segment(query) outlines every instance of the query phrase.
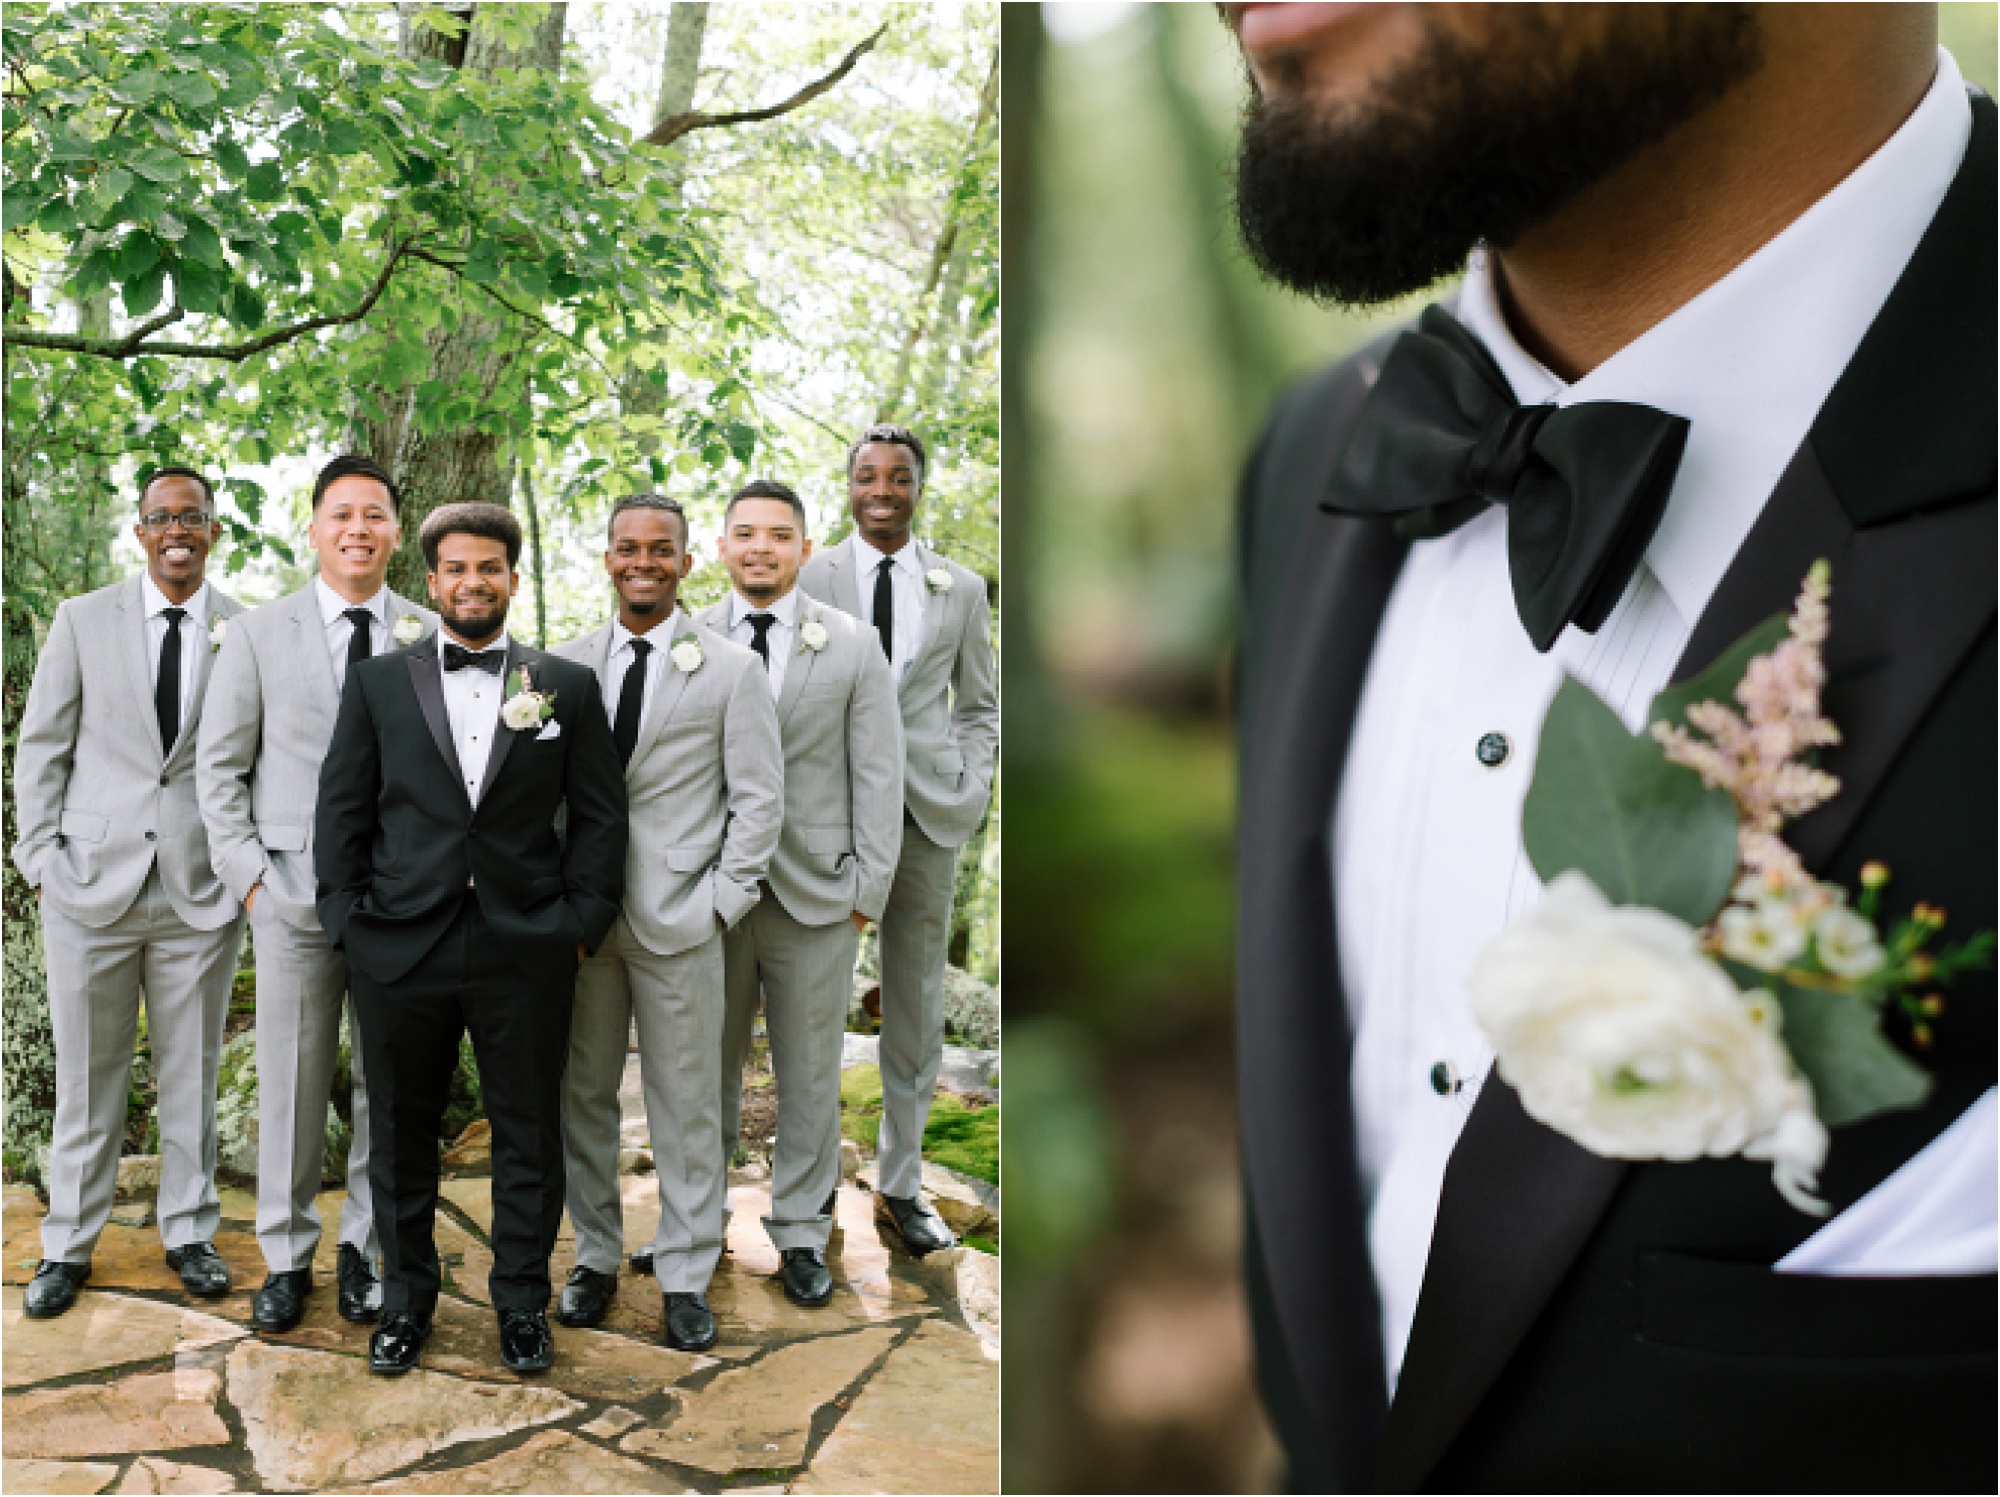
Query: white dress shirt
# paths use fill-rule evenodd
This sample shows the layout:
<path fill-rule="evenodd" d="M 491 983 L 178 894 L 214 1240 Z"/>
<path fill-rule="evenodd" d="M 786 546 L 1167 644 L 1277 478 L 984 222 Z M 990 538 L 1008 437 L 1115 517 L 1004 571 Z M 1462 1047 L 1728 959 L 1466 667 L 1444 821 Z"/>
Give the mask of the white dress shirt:
<path fill-rule="evenodd" d="M 142 574 L 142 596 L 144 605 L 150 684 L 157 693 L 161 659 L 169 624 L 163 613 L 168 607 L 180 607 L 186 615 L 180 622 L 180 675 L 178 700 L 183 728 L 192 702 L 199 655 L 211 648 L 208 638 L 209 586 L 205 580 L 185 603 L 175 604 L 164 595 L 149 574 Z"/>
<path fill-rule="evenodd" d="M 383 586 L 366 602 L 354 605 L 342 597 L 319 576 L 315 576 L 314 584 L 337 688 L 343 689 L 350 642 L 355 627 L 346 610 L 357 607 L 366 609 L 373 618 L 370 628 L 370 656 L 386 653 L 390 639 L 388 616 L 388 590 Z"/>
<path fill-rule="evenodd" d="M 729 639 L 750 648 L 755 637 L 755 630 L 748 620 L 752 613 L 770 613 L 775 621 L 767 628 L 766 641 L 769 665 L 769 684 L 774 700 L 780 695 L 788 662 L 795 648 L 797 614 L 799 593 L 796 585 L 782 597 L 763 607 L 749 602 L 736 592 L 731 593 Z M 902 602 L 899 596 L 895 605 L 898 611 L 897 638 L 901 637 L 900 613 Z"/>
<path fill-rule="evenodd" d="M 1336 805 L 1332 842 L 1339 956 L 1353 1038 L 1352 1081 L 1359 1155 L 1389 1381 L 1394 1387 L 1422 1281 L 1445 1169 L 1493 1054 L 1469 1012 L 1464 980 L 1481 948 L 1539 898 L 1542 888 L 1521 846 L 1521 812 L 1545 711 L 1565 673 L 1578 677 L 1637 730 L 1776 482 L 1889 294 L 1955 175 L 1970 135 L 1970 110 L 1956 66 L 1942 50 L 1934 86 L 1910 118 L 1870 159 L 1734 271 L 1567 387 L 1517 345 L 1500 314 L 1487 262 L 1474 256 L 1457 314 L 1487 346 L 1522 404 L 1611 400 L 1643 403 L 1690 419 L 1688 442 L 1663 519 L 1620 603 L 1594 636 L 1569 627 L 1546 656 L 1535 653 L 1517 616 L 1508 569 L 1505 513 L 1497 507 L 1447 536 L 1415 544 L 1393 590 L 1377 640 Z M 1505 736 L 1505 759 L 1489 768 L 1479 745 L 1494 734 Z M 1431 1075 L 1441 1061 L 1463 1088 L 1440 1096 Z M 1995 1260 L 1991 1196 L 1985 1201 L 1985 1267 Z M 1845 1272 L 1846 1258 L 1828 1253 L 1815 1272 Z"/>
<path fill-rule="evenodd" d="M 470 666 L 454 672 L 444 668 L 444 643 L 450 641 L 468 649 L 473 648 L 444 628 L 440 628 L 439 655 L 443 697 L 454 744 L 469 798 L 476 809 L 491 750 L 500 724 L 500 712 L 506 688 L 505 671 L 498 677 Z M 510 638 L 505 630 L 482 649 L 500 652 L 504 660 Z"/>
<path fill-rule="evenodd" d="M 642 637 L 651 647 L 646 659 L 639 720 L 643 726 L 650 710 L 663 665 L 676 636 L 691 627 L 683 613 L 677 607 L 669 617 L 642 635 L 635 635 L 615 616 L 612 623 L 612 642 L 606 664 L 604 703 L 608 718 L 615 727 L 626 674 L 635 656 L 631 642 Z"/>
<path fill-rule="evenodd" d="M 893 562 L 891 581 L 894 615 L 891 667 L 895 684 L 899 687 L 923 644 L 927 587 L 919 546 L 914 537 L 890 557 L 855 534 L 853 555 L 857 570 L 864 621 L 872 624 L 874 595 L 880 564 L 885 558 Z"/>

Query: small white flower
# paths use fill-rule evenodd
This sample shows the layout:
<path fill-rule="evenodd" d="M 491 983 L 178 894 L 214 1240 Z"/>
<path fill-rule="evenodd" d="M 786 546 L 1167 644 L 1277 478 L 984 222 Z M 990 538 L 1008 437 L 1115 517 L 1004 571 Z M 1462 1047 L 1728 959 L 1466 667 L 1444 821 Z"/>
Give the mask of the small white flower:
<path fill-rule="evenodd" d="M 541 719 L 542 698 L 536 693 L 524 691 L 507 700 L 502 706 L 502 720 L 510 730 L 520 732 L 537 725 Z"/>
<path fill-rule="evenodd" d="M 1828 971 L 1842 978 L 1861 979 L 1870 976 L 1882 966 L 1886 956 L 1872 922 L 1852 909 L 1837 905 L 1822 910 L 1812 924 L 1812 933 L 1819 962 Z"/>
<path fill-rule="evenodd" d="M 1731 906 L 1722 911 L 1716 920 L 1722 953 L 1729 958 L 1762 971 L 1777 972 L 1804 954 L 1808 943 L 1808 927 L 1800 909 L 1787 901 L 1765 900 L 1751 907 Z"/>
<path fill-rule="evenodd" d="M 670 652 L 670 657 L 677 668 L 685 674 L 691 674 L 701 666 L 705 657 L 696 639 L 690 634 L 677 641 Z"/>
<path fill-rule="evenodd" d="M 416 642 L 422 637 L 424 630 L 422 620 L 414 614 L 407 614 L 398 618 L 391 631 L 393 642 L 399 646 L 406 647 Z"/>
<path fill-rule="evenodd" d="M 823 625 L 817 619 L 809 619 L 800 626 L 800 641 L 802 649 L 809 649 L 815 652 L 822 650 L 828 642 L 828 635 Z"/>
<path fill-rule="evenodd" d="M 1772 1162 L 1774 1185 L 1791 1206 L 1810 1216 L 1827 1216 L 1830 1206 L 1813 1195 L 1829 1146 L 1828 1134 L 1814 1107 L 1810 1086 L 1802 1079 L 1795 1079 L 1789 1106 L 1767 1133 L 1744 1148 L 1744 1157 Z"/>
<path fill-rule="evenodd" d="M 925 581 L 931 592 L 939 594 L 948 593 L 953 585 L 953 578 L 947 569 L 939 567 L 928 570 L 925 574 Z"/>
<path fill-rule="evenodd" d="M 227 617 L 218 617 L 212 622 L 208 631 L 208 641 L 212 650 L 219 649 L 223 643 L 227 632 L 229 621 Z"/>

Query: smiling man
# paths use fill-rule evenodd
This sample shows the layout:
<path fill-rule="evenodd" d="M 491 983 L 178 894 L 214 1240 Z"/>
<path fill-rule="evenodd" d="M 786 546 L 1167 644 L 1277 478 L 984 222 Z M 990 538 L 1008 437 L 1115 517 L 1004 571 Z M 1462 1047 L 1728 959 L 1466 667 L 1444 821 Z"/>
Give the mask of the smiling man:
<path fill-rule="evenodd" d="M 724 937 L 758 905 L 783 815 L 783 754 L 774 707 L 758 654 L 690 621 L 676 600 L 691 563 L 687 519 L 677 502 L 654 493 L 620 499 L 611 512 L 604 563 L 619 603 L 613 619 L 555 652 L 596 672 L 623 767 L 630 822 L 623 910 L 610 935 L 578 974 L 564 1095 L 568 1204 L 577 1239 L 576 1264 L 559 1302 L 558 1317 L 567 1326 L 594 1326 L 602 1320 L 615 1290 L 625 1245 L 619 1181 L 620 1089 L 634 1022 L 659 1203 L 658 1225 L 646 1254 L 663 1293 L 667 1344 L 681 1351 L 703 1352 L 718 1335 L 705 1293 L 722 1249 L 727 1181 L 721 1114 L 724 1011 Z"/>
<path fill-rule="evenodd" d="M 347 962 L 327 942 L 315 910 L 312 832 L 320 768 L 350 666 L 430 637 L 436 618 L 385 587 L 387 569 L 401 537 L 399 492 L 388 474 L 366 457 L 346 454 L 325 464 L 314 483 L 308 540 L 318 559 L 318 574 L 303 589 L 245 615 L 232 627 L 219 653 L 197 753 L 196 783 L 217 871 L 249 913 L 257 973 L 258 1171 L 257 1236 L 269 1273 L 252 1306 L 252 1325 L 271 1335 L 289 1330 L 303 1317 L 322 1227 L 314 1201 L 322 1182 L 329 1102 L 336 1078 L 342 1010 L 349 1004 Z M 377 1229 L 367 1186 L 372 1133 L 364 1061 L 358 1045 L 351 1045 L 350 1141 L 339 1230 L 337 1309 L 349 1321 L 368 1323 L 378 1315 L 382 1294 L 374 1273 Z"/>
<path fill-rule="evenodd" d="M 320 776 L 315 839 L 317 911 L 330 944 L 346 955 L 374 1104 L 370 1186 L 379 1219 L 384 1269 L 382 1319 L 369 1348 L 371 1370 L 393 1376 L 416 1366 L 442 1282 L 434 1235 L 440 1132 L 462 1036 L 470 1032 L 494 1146 L 491 1300 L 498 1317 L 501 1360 L 513 1372 L 537 1372 L 551 1365 L 549 1260 L 564 1207 L 562 1084 L 578 963 L 605 939 L 620 911 L 628 836 L 623 773 L 593 671 L 511 640 L 505 629 L 522 541 L 518 521 L 498 505 L 460 502 L 433 510 L 419 533 L 441 632 L 428 643 L 353 664 Z"/>
<path fill-rule="evenodd" d="M 156 469 L 142 485 L 135 533 L 147 561 L 142 575 L 62 603 L 51 625 L 23 711 L 14 773 L 19 834 L 12 856 L 39 899 L 56 1067 L 54 1130 L 46 1172 L 49 1208 L 41 1227 L 43 1256 L 23 1296 L 23 1312 L 33 1319 L 59 1315 L 73 1304 L 112 1206 L 142 991 L 159 1091 L 157 1113 L 162 1155 L 157 1217 L 168 1260 L 189 1293 L 211 1298 L 228 1292 L 231 1274 L 212 1245 L 220 1214 L 215 1182 L 217 1065 L 241 930 L 241 908 L 217 878 L 195 803 L 194 747 L 217 640 L 242 609 L 204 579 L 207 558 L 220 533 L 211 484 L 192 469 L 175 466 Z"/>
<path fill-rule="evenodd" d="M 1229 5 L 1253 86 L 1237 181 L 1243 237 L 1268 275 L 1303 293 L 1350 304 L 1404 297 L 1466 267 L 1457 297 L 1289 394 L 1246 472 L 1238 1012 L 1251 1300 L 1261 1380 L 1301 1490 L 1966 1490 L 1994 1480 L 1995 1034 L 1991 975 L 1961 977 L 1928 1034 L 1890 1032 L 1934 1078 L 1923 1104 L 1833 1129 L 1820 1187 L 1831 1221 L 1793 1210 L 1752 1159 L 1605 1159 L 1528 1117 L 1470 1012 L 1465 978 L 1485 945 L 1541 896 L 1520 832 L 1545 709 L 1570 675 L 1639 728 L 1657 691 L 1700 672 L 1754 625 L 1787 609 L 1816 558 L 1832 563 L 1825 708 L 1843 737 L 1818 758 L 1841 792 L 1786 833 L 1811 872 L 1854 890 L 1865 859 L 1893 868 L 1896 914 L 1920 897 L 1948 908 L 1956 936 L 1995 925 L 1995 125 L 1993 103 L 1961 82 L 1927 5 Z"/>

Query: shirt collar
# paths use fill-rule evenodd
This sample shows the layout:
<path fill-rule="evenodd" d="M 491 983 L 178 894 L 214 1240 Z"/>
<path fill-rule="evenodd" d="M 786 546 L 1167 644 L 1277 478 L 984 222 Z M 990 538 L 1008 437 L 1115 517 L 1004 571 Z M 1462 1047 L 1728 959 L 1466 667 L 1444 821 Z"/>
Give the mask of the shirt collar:
<path fill-rule="evenodd" d="M 1607 400 L 1643 403 L 1690 420 L 1688 440 L 1669 503 L 1644 560 L 1686 622 L 1698 620 L 1774 487 L 1903 271 L 1957 173 L 1969 139 L 1972 115 L 1962 79 L 1951 55 L 1940 47 L 1934 83 L 1911 116 L 1870 158 L 1734 270 L 1581 378 L 1567 386 L 1517 344 L 1500 313 L 1488 258 L 1475 254 L 1460 301 L 1459 318 L 1486 345 L 1522 404 Z"/>
<path fill-rule="evenodd" d="M 798 590 L 795 586 L 781 597 L 768 605 L 760 606 L 752 603 L 733 590 L 730 597 L 730 628 L 733 629 L 750 614 L 761 612 L 773 614 L 781 626 L 794 627 L 798 608 Z"/>
<path fill-rule="evenodd" d="M 159 615 L 169 606 L 177 606 L 183 609 L 188 617 L 198 623 L 205 623 L 209 610 L 209 586 L 205 580 L 186 602 L 176 605 L 167 598 L 148 573 L 141 573 L 144 616 L 149 620 Z"/>
<path fill-rule="evenodd" d="M 388 589 L 381 586 L 371 598 L 360 604 L 350 603 L 333 589 L 321 576 L 315 574 L 314 585 L 323 623 L 327 627 L 344 616 L 348 609 L 359 606 L 370 612 L 377 622 L 386 624 L 388 608 Z"/>
<path fill-rule="evenodd" d="M 624 648 L 635 639 L 644 638 L 651 645 L 657 646 L 658 640 L 663 638 L 671 642 L 681 630 L 685 618 L 677 604 L 675 610 L 660 624 L 640 635 L 635 634 L 615 615 L 612 621 L 612 654 Z"/>
<path fill-rule="evenodd" d="M 905 572 L 915 581 L 922 582 L 923 564 L 920 554 L 920 542 L 913 536 L 910 542 L 892 555 L 881 551 L 866 541 L 857 533 L 853 537 L 861 572 L 865 574 L 873 574 L 885 558 L 893 560 L 897 570 Z"/>

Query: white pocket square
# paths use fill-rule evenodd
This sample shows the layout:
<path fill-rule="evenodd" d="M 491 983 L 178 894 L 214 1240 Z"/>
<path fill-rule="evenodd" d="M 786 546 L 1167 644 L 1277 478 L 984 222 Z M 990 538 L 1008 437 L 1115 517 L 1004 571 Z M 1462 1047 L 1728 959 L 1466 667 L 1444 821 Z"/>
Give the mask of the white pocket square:
<path fill-rule="evenodd" d="M 559 722 L 552 720 L 543 726 L 541 730 L 535 737 L 535 741 L 548 741 L 558 738 L 561 733 L 561 726 Z"/>

